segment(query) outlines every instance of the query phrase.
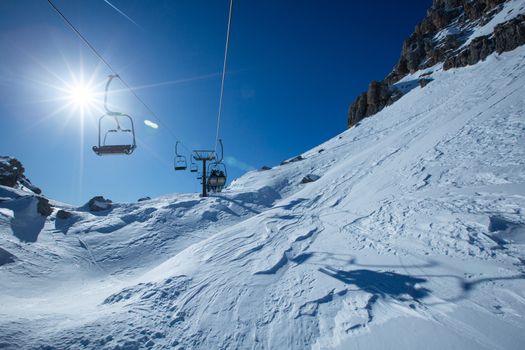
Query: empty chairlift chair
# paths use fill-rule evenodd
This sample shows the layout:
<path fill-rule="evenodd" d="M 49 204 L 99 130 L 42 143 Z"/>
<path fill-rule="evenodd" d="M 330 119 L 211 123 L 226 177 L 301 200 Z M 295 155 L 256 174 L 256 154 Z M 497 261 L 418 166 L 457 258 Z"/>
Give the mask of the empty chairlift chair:
<path fill-rule="evenodd" d="M 198 172 L 198 165 L 194 162 L 194 158 L 192 157 L 190 157 L 191 162 L 190 163 L 190 172 L 194 173 Z"/>
<path fill-rule="evenodd" d="M 185 156 L 179 154 L 178 151 L 178 147 L 179 141 L 176 142 L 175 151 L 175 160 L 174 169 L 177 171 L 186 170 L 187 168 L 187 161 Z"/>
<path fill-rule="evenodd" d="M 119 155 L 117 154 L 129 155 L 136 149 L 136 140 L 133 120 L 129 115 L 122 113 L 109 110 L 107 103 L 109 85 L 114 78 L 118 78 L 118 75 L 110 75 L 106 84 L 104 102 L 104 106 L 106 113 L 99 118 L 98 135 L 98 146 L 93 146 L 93 150 L 98 156 L 107 155 Z M 127 135 L 129 142 L 125 143 L 120 142 L 116 143 L 111 140 L 116 138 L 113 136 Z M 114 127 L 110 128 L 105 125 L 108 119 L 110 123 L 114 123 Z M 123 123 L 129 121 L 129 128 L 122 128 Z"/>

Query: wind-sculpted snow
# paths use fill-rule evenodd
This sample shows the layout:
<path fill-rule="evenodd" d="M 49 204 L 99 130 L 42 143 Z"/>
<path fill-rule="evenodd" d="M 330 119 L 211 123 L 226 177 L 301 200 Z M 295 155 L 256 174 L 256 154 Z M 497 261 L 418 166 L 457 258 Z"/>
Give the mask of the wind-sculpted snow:
<path fill-rule="evenodd" d="M 449 349 L 520 349 L 525 341 L 525 143 L 525 47 L 468 67 L 446 71 L 433 66 L 428 87 L 415 87 L 395 103 L 324 144 L 302 154 L 300 161 L 290 161 L 266 171 L 253 171 L 236 180 L 224 193 L 204 200 L 192 194 L 168 196 L 132 204 L 114 204 L 111 210 L 94 213 L 53 203 L 73 214 L 68 218 L 50 217 L 34 243 L 23 243 L 11 232 L 12 217 L 4 204 L 0 203 L 0 247 L 14 257 L 0 268 L 0 343 L 4 348 L 169 349 Z M 314 175 L 317 181 L 303 183 L 303 177 Z"/>

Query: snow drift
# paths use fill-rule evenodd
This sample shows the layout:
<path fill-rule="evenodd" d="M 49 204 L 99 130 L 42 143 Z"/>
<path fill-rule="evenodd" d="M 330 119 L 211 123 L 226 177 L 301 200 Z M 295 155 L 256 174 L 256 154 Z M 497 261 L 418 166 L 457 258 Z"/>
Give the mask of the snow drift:
<path fill-rule="evenodd" d="M 15 190 L 3 186 L 0 207 L 0 261 L 10 261 L 0 266 L 0 343 L 2 348 L 179 349 L 399 349 L 520 349 L 525 341 L 525 89 L 525 46 L 500 55 L 494 54 L 476 65 L 444 71 L 440 64 L 408 76 L 397 83 L 411 88 L 395 103 L 338 136 L 290 161 L 265 171 L 252 171 L 232 183 L 224 193 L 204 200 L 193 194 L 168 196 L 129 204 L 115 204 L 108 210 L 94 213 L 54 202 L 55 212 L 44 224 L 35 243 L 23 242 L 13 234 L 16 211 L 7 205 Z M 432 80 L 426 87 L 410 83 L 422 73 Z M 68 210 L 70 217 L 56 217 L 56 209 Z M 307 176 L 315 181 L 301 181 Z"/>

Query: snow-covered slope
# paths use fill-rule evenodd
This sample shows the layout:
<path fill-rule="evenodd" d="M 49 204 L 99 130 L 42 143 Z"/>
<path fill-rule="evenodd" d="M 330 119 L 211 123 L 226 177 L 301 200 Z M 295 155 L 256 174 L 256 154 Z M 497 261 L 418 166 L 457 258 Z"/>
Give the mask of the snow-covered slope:
<path fill-rule="evenodd" d="M 12 223 L 20 213 L 13 190 L 2 187 L 0 209 L 0 348 L 92 349 L 181 348 L 190 349 L 422 349 L 521 349 L 525 340 L 525 46 L 469 67 L 444 71 L 434 66 L 427 87 L 414 87 L 396 103 L 291 162 L 263 171 L 252 171 L 234 182 L 225 193 L 205 200 L 195 195 L 168 196 L 134 204 L 122 204 L 98 215 L 70 207 L 73 218 L 47 220 L 34 243 L 24 243 L 12 234 Z M 304 175 L 319 175 L 317 182 L 301 183 Z M 400 83 L 410 83 L 410 75 Z"/>

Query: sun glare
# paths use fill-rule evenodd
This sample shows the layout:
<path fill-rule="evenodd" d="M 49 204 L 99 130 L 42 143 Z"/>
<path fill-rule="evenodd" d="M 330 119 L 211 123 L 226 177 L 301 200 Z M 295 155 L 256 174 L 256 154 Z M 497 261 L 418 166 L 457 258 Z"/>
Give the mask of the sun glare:
<path fill-rule="evenodd" d="M 72 116 L 77 116 L 80 114 L 82 118 L 92 115 L 94 113 L 96 114 L 102 111 L 102 101 L 101 97 L 103 93 L 103 82 L 97 83 L 95 81 L 97 76 L 95 72 L 87 77 L 84 71 L 82 70 L 76 74 L 69 70 L 70 79 L 68 80 L 59 79 L 63 84 L 54 86 L 60 96 L 57 96 L 57 100 L 64 102 L 63 107 L 68 109 Z"/>
<path fill-rule="evenodd" d="M 71 87 L 68 98 L 71 103 L 77 107 L 83 108 L 90 107 L 95 101 L 95 94 L 88 86 L 84 85 L 78 85 Z"/>

